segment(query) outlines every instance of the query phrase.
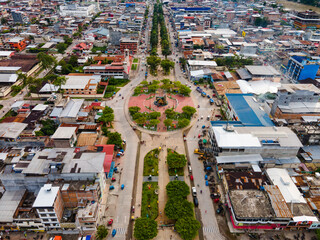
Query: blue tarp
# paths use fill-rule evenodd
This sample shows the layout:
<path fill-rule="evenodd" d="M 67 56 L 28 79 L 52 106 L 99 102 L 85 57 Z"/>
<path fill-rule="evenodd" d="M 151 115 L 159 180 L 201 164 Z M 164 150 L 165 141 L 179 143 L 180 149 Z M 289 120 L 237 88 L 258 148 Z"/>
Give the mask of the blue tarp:
<path fill-rule="evenodd" d="M 115 163 L 114 161 L 111 162 L 110 171 L 108 175 L 108 178 L 112 178 L 114 169 Z"/>

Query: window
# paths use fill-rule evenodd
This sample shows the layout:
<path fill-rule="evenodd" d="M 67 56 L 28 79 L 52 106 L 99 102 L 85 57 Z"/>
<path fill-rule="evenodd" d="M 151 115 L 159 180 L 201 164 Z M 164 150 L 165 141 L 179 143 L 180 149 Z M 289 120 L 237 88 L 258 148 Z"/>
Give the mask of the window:
<path fill-rule="evenodd" d="M 49 214 L 50 217 L 53 217 L 57 216 L 53 213 L 54 214 Z"/>
<path fill-rule="evenodd" d="M 45 212 L 45 210 L 43 209 L 38 209 L 38 212 Z"/>
<path fill-rule="evenodd" d="M 40 217 L 44 218 L 42 217 L 47 217 L 47 214 L 40 214 Z"/>
<path fill-rule="evenodd" d="M 43 222 L 48 222 L 48 219 L 43 219 Z"/>

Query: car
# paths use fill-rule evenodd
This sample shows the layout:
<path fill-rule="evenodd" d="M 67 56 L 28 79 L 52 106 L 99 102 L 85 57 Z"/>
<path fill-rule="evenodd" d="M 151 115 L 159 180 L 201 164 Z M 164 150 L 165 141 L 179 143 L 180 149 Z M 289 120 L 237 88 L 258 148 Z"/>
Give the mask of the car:
<path fill-rule="evenodd" d="M 194 195 L 193 200 L 195 207 L 198 207 L 199 203 L 197 197 L 195 196 Z"/>
<path fill-rule="evenodd" d="M 192 187 L 192 194 L 194 197 L 197 196 L 196 187 Z"/>
<path fill-rule="evenodd" d="M 219 214 L 223 212 L 223 208 L 224 207 L 220 206 L 219 207 L 216 211 L 217 214 Z"/>

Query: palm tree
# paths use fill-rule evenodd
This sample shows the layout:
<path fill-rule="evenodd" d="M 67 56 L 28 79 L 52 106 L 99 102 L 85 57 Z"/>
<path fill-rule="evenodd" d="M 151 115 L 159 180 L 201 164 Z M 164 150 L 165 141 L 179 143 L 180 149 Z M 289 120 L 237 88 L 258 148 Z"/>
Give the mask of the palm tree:
<path fill-rule="evenodd" d="M 59 86 L 60 87 L 60 91 L 62 91 L 61 88 L 61 86 L 65 84 L 67 79 L 66 78 L 65 76 L 61 76 L 57 78 L 53 83 L 55 86 Z"/>

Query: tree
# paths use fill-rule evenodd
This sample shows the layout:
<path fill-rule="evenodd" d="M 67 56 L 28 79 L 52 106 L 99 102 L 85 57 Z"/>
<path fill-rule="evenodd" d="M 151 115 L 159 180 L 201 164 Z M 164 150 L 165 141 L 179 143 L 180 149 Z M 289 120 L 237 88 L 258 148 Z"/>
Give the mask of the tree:
<path fill-rule="evenodd" d="M 107 144 L 113 144 L 117 147 L 122 147 L 122 141 L 121 134 L 117 132 L 110 132 L 108 135 L 108 139 Z"/>
<path fill-rule="evenodd" d="M 54 65 L 56 61 L 55 58 L 50 55 L 47 54 L 43 52 L 41 52 L 37 54 L 37 59 L 41 62 L 42 66 L 44 69 L 48 69 Z"/>
<path fill-rule="evenodd" d="M 108 234 L 108 229 L 103 225 L 99 225 L 97 229 L 96 235 L 96 239 L 101 240 L 103 240 Z"/>
<path fill-rule="evenodd" d="M 161 62 L 161 58 L 156 56 L 149 56 L 151 57 L 147 57 L 147 64 L 149 65 L 151 72 L 151 73 L 155 74 L 157 72 L 157 68 Z"/>
<path fill-rule="evenodd" d="M 145 80 L 140 83 L 140 84 L 145 87 L 149 85 L 148 81 Z"/>
<path fill-rule="evenodd" d="M 172 126 L 172 119 L 166 119 L 165 118 L 164 123 L 167 128 Z"/>
<path fill-rule="evenodd" d="M 170 70 L 174 68 L 174 62 L 167 59 L 161 61 L 161 66 L 163 70 L 165 75 L 166 75 L 170 74 Z"/>
<path fill-rule="evenodd" d="M 178 120 L 178 128 L 183 128 L 189 125 L 190 124 L 190 120 L 185 118 L 184 119 Z"/>
<path fill-rule="evenodd" d="M 58 126 L 53 120 L 49 119 L 41 121 L 42 127 L 40 131 L 44 134 L 42 135 L 49 136 L 53 135 L 56 130 Z"/>
<path fill-rule="evenodd" d="M 159 124 L 160 122 L 160 120 L 158 119 L 151 119 L 149 122 L 150 125 L 155 126 Z"/>
<path fill-rule="evenodd" d="M 141 116 L 141 117 L 135 120 L 137 124 L 142 125 L 144 125 L 146 122 L 146 117 L 145 116 Z"/>
<path fill-rule="evenodd" d="M 6 18 L 2 17 L 1 19 L 1 23 L 2 25 L 6 25 L 8 22 L 8 20 Z"/>
<path fill-rule="evenodd" d="M 185 155 L 181 154 L 178 153 L 168 149 L 167 161 L 169 168 L 173 168 L 174 169 L 178 168 L 182 168 L 186 165 L 187 161 Z"/>
<path fill-rule="evenodd" d="M 256 18 L 254 23 L 256 27 L 257 26 L 265 27 L 269 24 L 268 19 L 269 18 L 264 17 L 262 18 L 258 17 L 260 18 Z"/>
<path fill-rule="evenodd" d="M 132 106 L 134 107 L 129 107 L 129 112 L 132 117 L 135 113 L 138 113 L 141 109 L 141 108 L 137 106 Z"/>
<path fill-rule="evenodd" d="M 179 88 L 179 93 L 184 96 L 189 96 L 191 92 L 191 89 L 188 87 L 184 85 L 181 85 Z"/>
<path fill-rule="evenodd" d="M 171 181 L 167 184 L 166 188 L 167 194 L 169 198 L 176 199 L 185 199 L 190 193 L 189 186 L 183 181 Z"/>
<path fill-rule="evenodd" d="M 69 60 L 68 63 L 72 65 L 73 67 L 77 67 L 78 65 L 78 56 L 74 55 L 72 55 Z"/>
<path fill-rule="evenodd" d="M 197 231 L 200 229 L 201 225 L 194 217 L 182 217 L 184 218 L 179 218 L 175 225 L 175 227 L 177 231 L 184 240 L 190 240 L 194 239 L 197 234 Z"/>
<path fill-rule="evenodd" d="M 191 119 L 191 118 L 194 114 L 195 112 L 196 114 L 196 109 L 194 107 L 188 106 L 184 106 L 182 109 L 183 113 L 187 118 Z"/>
<path fill-rule="evenodd" d="M 171 199 L 169 199 L 166 204 L 164 209 L 165 213 L 168 218 L 173 220 L 177 220 L 184 217 L 192 217 L 193 215 L 193 204 L 185 199 L 181 200 Z"/>
<path fill-rule="evenodd" d="M 107 113 L 109 114 L 104 114 L 100 117 L 99 117 L 98 121 L 101 122 L 103 122 L 105 124 L 111 123 L 114 119 L 114 114 L 112 113 Z"/>
<path fill-rule="evenodd" d="M 165 110 L 166 118 L 171 119 L 175 119 L 175 118 L 177 114 L 173 109 L 174 108 L 169 108 Z"/>
<path fill-rule="evenodd" d="M 114 110 L 110 107 L 106 106 L 103 111 L 103 114 L 107 114 L 114 113 Z"/>
<path fill-rule="evenodd" d="M 152 112 L 148 114 L 148 118 L 151 119 L 156 119 L 161 116 L 161 113 L 159 112 Z"/>
<path fill-rule="evenodd" d="M 64 53 L 64 52 L 67 48 L 67 44 L 60 42 L 62 43 L 58 43 L 56 46 L 58 52 L 62 54 Z"/>
<path fill-rule="evenodd" d="M 157 223 L 156 221 L 149 218 L 143 217 L 136 219 L 135 223 L 134 232 L 134 237 L 138 240 L 147 240 L 152 239 L 157 236 L 158 231 L 157 228 Z"/>
<path fill-rule="evenodd" d="M 55 81 L 52 83 L 56 86 L 59 86 L 61 91 L 61 86 L 65 84 L 66 82 L 66 77 L 64 76 L 59 76 L 61 77 L 57 77 Z"/>

